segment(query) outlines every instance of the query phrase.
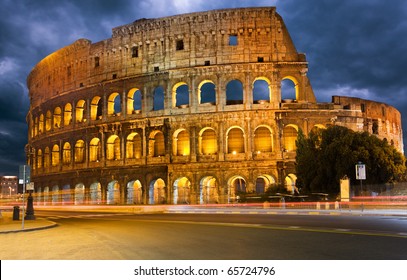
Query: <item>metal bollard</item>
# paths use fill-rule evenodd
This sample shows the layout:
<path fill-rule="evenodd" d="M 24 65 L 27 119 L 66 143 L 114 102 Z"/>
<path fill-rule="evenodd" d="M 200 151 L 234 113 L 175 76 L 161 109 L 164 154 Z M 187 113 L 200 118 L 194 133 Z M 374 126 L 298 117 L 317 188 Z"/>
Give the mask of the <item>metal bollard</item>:
<path fill-rule="evenodd" d="M 13 209 L 13 220 L 19 220 L 20 211 L 19 207 L 20 208 L 19 206 L 14 206 Z"/>

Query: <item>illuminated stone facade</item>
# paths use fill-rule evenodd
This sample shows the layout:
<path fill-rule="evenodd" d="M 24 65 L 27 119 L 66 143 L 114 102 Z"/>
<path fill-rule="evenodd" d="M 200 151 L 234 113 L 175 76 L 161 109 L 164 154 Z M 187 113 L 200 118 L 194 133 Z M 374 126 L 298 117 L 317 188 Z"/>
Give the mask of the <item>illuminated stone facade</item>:
<path fill-rule="evenodd" d="M 66 203 L 85 204 L 137 204 L 226 203 L 234 201 L 238 192 L 261 194 L 270 187 L 283 184 L 290 190 L 295 190 L 295 142 L 299 128 L 306 134 L 313 128 L 322 128 L 334 124 L 346 126 L 356 131 L 368 131 L 390 141 L 402 152 L 401 114 L 391 106 L 357 98 L 334 96 L 331 103 L 317 103 L 307 75 L 308 66 L 305 55 L 297 52 L 283 21 L 274 7 L 217 10 L 153 19 L 140 19 L 130 24 L 114 28 L 112 38 L 94 44 L 84 38 L 49 55 L 36 65 L 27 79 L 31 103 L 27 119 L 29 126 L 28 155 L 39 203 L 52 204 Z"/>

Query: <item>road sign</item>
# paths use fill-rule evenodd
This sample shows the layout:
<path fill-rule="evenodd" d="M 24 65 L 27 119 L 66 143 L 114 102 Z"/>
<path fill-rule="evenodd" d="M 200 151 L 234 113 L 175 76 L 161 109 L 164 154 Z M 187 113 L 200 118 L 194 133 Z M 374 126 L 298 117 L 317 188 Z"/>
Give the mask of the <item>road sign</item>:
<path fill-rule="evenodd" d="M 23 165 L 19 166 L 19 184 L 30 183 L 30 166 L 28 165 Z M 25 179 L 25 183 L 24 181 Z"/>
<path fill-rule="evenodd" d="M 356 163 L 356 179 L 359 180 L 366 180 L 366 173 L 365 164 L 358 163 L 357 165 Z"/>
<path fill-rule="evenodd" d="M 29 191 L 34 191 L 34 182 L 31 182 L 26 185 L 26 190 Z"/>

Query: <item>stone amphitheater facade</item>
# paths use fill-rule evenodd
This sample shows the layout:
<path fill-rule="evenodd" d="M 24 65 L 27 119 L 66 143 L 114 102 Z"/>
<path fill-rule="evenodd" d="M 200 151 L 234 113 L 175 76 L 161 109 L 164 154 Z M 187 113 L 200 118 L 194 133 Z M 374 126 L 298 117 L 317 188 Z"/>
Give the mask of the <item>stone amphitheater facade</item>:
<path fill-rule="evenodd" d="M 356 131 L 366 131 L 386 139 L 402 152 L 401 114 L 394 108 L 385 104 L 353 97 L 333 96 L 330 103 L 318 103 L 307 75 L 308 65 L 305 55 L 297 52 L 281 16 L 274 7 L 215 10 L 153 19 L 141 19 L 129 24 L 113 28 L 112 37 L 96 43 L 81 39 L 47 56 L 34 67 L 27 80 L 30 99 L 30 107 L 27 117 L 29 128 L 27 155 L 38 203 L 49 204 L 71 203 L 80 204 L 175 204 L 188 203 L 197 204 L 234 202 L 240 192 L 261 196 L 269 187 L 282 186 L 295 191 L 295 142 L 299 128 L 307 135 L 311 130 L 336 124 L 348 127 Z"/>

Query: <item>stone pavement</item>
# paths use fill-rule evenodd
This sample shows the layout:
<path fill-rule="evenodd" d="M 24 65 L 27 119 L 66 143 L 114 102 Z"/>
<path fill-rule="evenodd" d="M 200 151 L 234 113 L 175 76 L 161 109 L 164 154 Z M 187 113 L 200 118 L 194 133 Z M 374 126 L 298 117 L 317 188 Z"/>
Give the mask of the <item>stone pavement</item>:
<path fill-rule="evenodd" d="M 53 227 L 57 225 L 56 223 L 42 218 L 38 218 L 34 220 L 24 220 L 24 227 L 23 227 L 20 213 L 20 220 L 12 220 L 12 212 L 8 212 L 2 211 L 0 221 L 0 234 L 20 232 L 23 231 L 29 231 L 45 229 Z"/>

